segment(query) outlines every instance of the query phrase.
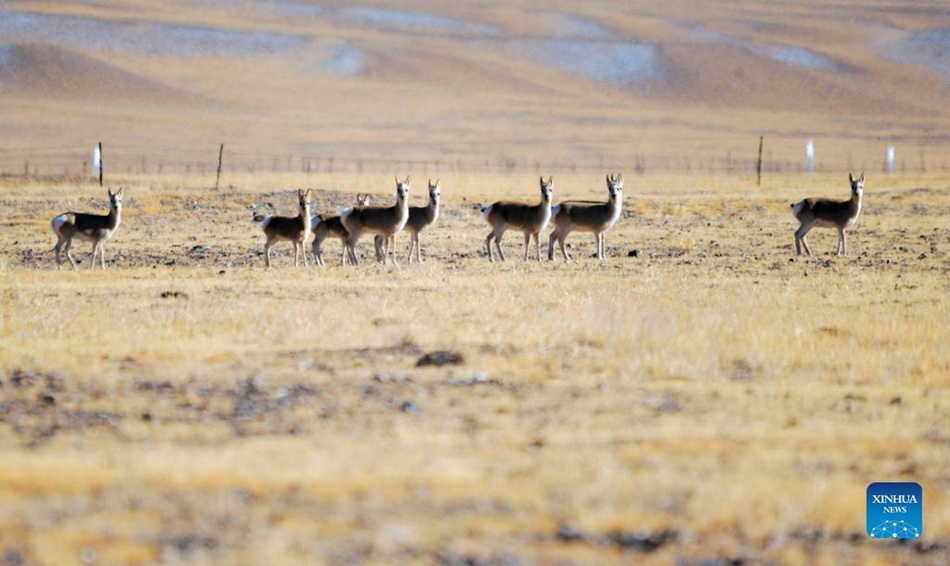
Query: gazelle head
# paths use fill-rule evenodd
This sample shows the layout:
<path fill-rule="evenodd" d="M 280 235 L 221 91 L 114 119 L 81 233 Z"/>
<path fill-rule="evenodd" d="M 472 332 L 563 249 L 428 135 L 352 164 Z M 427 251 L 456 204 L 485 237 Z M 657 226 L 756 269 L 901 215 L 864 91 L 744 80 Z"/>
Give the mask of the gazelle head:
<path fill-rule="evenodd" d="M 114 210 L 119 211 L 121 208 L 124 190 L 124 188 L 120 188 L 116 193 L 112 193 L 111 188 L 107 189 L 109 197 L 110 203 L 110 207 Z"/>
<path fill-rule="evenodd" d="M 863 193 L 863 189 L 865 181 L 865 175 L 863 172 L 859 179 L 855 180 L 849 171 L 849 179 L 851 187 L 852 195 L 853 196 L 861 197 Z"/>
<path fill-rule="evenodd" d="M 551 202 L 553 195 L 553 176 L 549 176 L 549 178 L 546 182 L 541 175 L 540 180 L 540 184 L 541 196 L 542 202 Z"/>
<path fill-rule="evenodd" d="M 410 176 L 407 176 L 406 180 L 402 182 L 398 180 L 398 177 L 395 178 L 396 186 L 396 193 L 397 199 L 401 202 L 407 200 L 410 186 Z"/>
<path fill-rule="evenodd" d="M 308 189 L 305 193 L 302 189 L 298 189 L 299 210 L 309 216 L 310 213 L 311 189 Z"/>
<path fill-rule="evenodd" d="M 371 195 L 367 194 L 358 193 L 356 199 L 357 197 L 357 206 L 369 206 L 371 202 Z"/>
<path fill-rule="evenodd" d="M 622 174 L 619 174 L 615 177 L 608 175 L 606 179 L 610 200 L 615 200 L 622 197 L 623 181 Z"/>
<path fill-rule="evenodd" d="M 431 204 L 437 205 L 440 203 L 441 187 L 441 182 L 439 178 L 434 185 L 429 179 L 428 184 L 429 199 Z"/>

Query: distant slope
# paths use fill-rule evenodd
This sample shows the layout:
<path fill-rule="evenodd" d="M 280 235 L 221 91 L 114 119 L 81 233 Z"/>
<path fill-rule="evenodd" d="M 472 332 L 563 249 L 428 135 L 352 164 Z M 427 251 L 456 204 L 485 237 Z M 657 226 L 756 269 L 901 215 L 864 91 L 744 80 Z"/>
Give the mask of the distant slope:
<path fill-rule="evenodd" d="M 62 48 L 49 45 L 26 44 L 0 47 L 0 93 L 9 96 L 55 98 L 74 100 L 97 100 L 114 102 L 122 101 L 165 105 L 199 103 L 205 98 L 175 89 L 97 59 Z"/>

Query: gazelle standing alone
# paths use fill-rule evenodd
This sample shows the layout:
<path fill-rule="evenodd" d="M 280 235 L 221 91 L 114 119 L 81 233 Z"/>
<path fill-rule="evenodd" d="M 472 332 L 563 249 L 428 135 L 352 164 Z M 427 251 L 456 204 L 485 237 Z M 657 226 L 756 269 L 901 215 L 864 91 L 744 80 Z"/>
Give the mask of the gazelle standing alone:
<path fill-rule="evenodd" d="M 540 180 L 541 200 L 537 205 L 501 201 L 488 206 L 482 209 L 482 214 L 492 228 L 485 241 L 490 261 L 494 261 L 491 248 L 491 242 L 493 238 L 501 260 L 506 261 L 500 243 L 503 235 L 508 228 L 520 230 L 524 233 L 525 251 L 523 260 L 528 261 L 528 247 L 532 235 L 537 245 L 537 256 L 540 263 L 541 257 L 539 236 L 551 219 L 553 190 L 553 176 L 546 183 L 542 176 Z"/>
<path fill-rule="evenodd" d="M 303 255 L 305 266 L 309 267 L 308 259 L 305 247 L 305 243 L 311 230 L 311 223 L 310 206 L 311 192 L 309 188 L 305 193 L 302 189 L 298 189 L 298 197 L 299 211 L 297 217 L 290 217 L 271 215 L 261 218 L 255 215 L 254 220 L 262 222 L 262 228 L 267 238 L 264 249 L 267 268 L 271 267 L 270 249 L 274 243 L 283 240 L 293 241 L 294 246 L 294 267 L 298 266 L 299 255 Z"/>
<path fill-rule="evenodd" d="M 435 223 L 439 216 L 441 188 L 441 183 L 439 179 L 434 185 L 429 179 L 428 186 L 429 203 L 423 207 L 409 207 L 409 216 L 405 228 L 410 233 L 411 241 L 407 260 L 412 264 L 412 254 L 414 248 L 419 262 L 423 262 L 419 237 L 420 232 Z M 375 240 L 377 249 L 382 248 L 382 236 L 376 235 Z"/>
<path fill-rule="evenodd" d="M 311 250 L 316 264 L 324 265 L 321 247 L 324 240 L 331 236 L 340 239 L 343 247 L 342 262 L 345 266 L 348 256 L 351 262 L 356 263 L 351 250 L 347 247 L 346 240 L 349 234 L 343 224 L 339 215 L 322 214 L 311 217 L 312 230 L 314 234 L 314 239 Z M 371 199 L 370 195 L 357 194 L 357 207 L 369 206 Z"/>
<path fill-rule="evenodd" d="M 104 255 L 104 243 L 110 239 L 116 232 L 121 222 L 121 212 L 124 189 L 120 188 L 118 192 L 113 193 L 109 187 L 108 192 L 110 204 L 110 212 L 106 215 L 99 215 L 84 213 L 67 212 L 54 217 L 50 223 L 52 229 L 57 236 L 58 240 L 55 247 L 57 267 L 62 270 L 61 251 L 65 243 L 65 253 L 74 269 L 79 270 L 76 262 L 71 253 L 71 247 L 74 239 L 78 238 L 93 242 L 92 251 L 90 255 L 90 269 L 94 268 L 96 255 L 99 254 L 101 267 L 105 270 Z"/>
<path fill-rule="evenodd" d="M 845 230 L 854 225 L 861 211 L 863 190 L 865 179 L 864 173 L 856 181 L 849 172 L 849 179 L 851 187 L 851 199 L 847 201 L 838 201 L 821 198 L 808 198 L 791 205 L 792 213 L 800 221 L 800 226 L 795 233 L 795 242 L 797 255 L 801 255 L 803 246 L 808 256 L 812 255 L 806 240 L 806 236 L 813 227 L 836 227 L 839 233 L 837 255 L 846 255 L 846 245 Z"/>
<path fill-rule="evenodd" d="M 605 232 L 611 228 L 620 217 L 622 210 L 622 197 L 623 179 L 621 174 L 616 177 L 607 176 L 606 180 L 609 195 L 606 203 L 595 203 L 579 201 L 568 201 L 560 203 L 552 209 L 552 221 L 555 227 L 549 237 L 549 259 L 553 261 L 555 240 L 559 245 L 564 261 L 570 261 L 564 243 L 568 234 L 573 231 L 594 233 L 597 249 L 597 259 L 606 259 L 605 240 Z"/>
<path fill-rule="evenodd" d="M 358 259 L 355 253 L 355 246 L 361 236 L 365 232 L 377 234 L 386 239 L 386 249 L 392 251 L 393 264 L 396 265 L 395 236 L 407 223 L 409 215 L 408 198 L 411 178 L 407 176 L 406 181 L 400 182 L 396 177 L 396 203 L 391 207 L 361 207 L 345 209 L 341 215 L 341 220 L 349 235 L 345 243 L 350 249 L 351 257 L 359 263 Z M 385 262 L 388 256 L 388 250 L 382 260 Z M 377 244 L 377 256 L 379 256 L 379 248 Z"/>

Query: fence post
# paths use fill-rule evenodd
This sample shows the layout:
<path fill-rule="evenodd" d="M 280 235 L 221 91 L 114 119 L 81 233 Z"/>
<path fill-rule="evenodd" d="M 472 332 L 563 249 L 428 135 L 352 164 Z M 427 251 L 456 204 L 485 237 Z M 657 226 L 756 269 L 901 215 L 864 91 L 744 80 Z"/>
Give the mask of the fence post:
<path fill-rule="evenodd" d="M 763 142 L 764 136 L 760 136 L 758 151 L 757 165 L 756 169 L 757 173 L 757 184 L 760 188 L 761 184 L 762 165 L 763 147 Z"/>
<path fill-rule="evenodd" d="M 103 186 L 103 165 L 102 144 L 100 140 L 97 145 L 99 161 L 98 159 L 99 181 L 100 187 Z"/>
<path fill-rule="evenodd" d="M 223 157 L 224 143 L 221 143 L 220 145 L 218 162 L 215 186 L 216 191 L 219 187 L 219 183 L 221 174 Z"/>

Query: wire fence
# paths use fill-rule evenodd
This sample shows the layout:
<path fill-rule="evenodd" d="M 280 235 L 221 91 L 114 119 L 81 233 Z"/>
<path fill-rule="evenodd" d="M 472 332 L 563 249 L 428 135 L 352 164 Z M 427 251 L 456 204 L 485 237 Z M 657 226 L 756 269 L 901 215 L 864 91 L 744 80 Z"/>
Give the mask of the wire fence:
<path fill-rule="evenodd" d="M 217 176 L 219 171 L 225 183 L 229 174 L 297 173 L 309 174 L 418 172 L 428 174 L 550 172 L 623 171 L 629 174 L 666 173 L 715 173 L 750 175 L 783 172 L 835 172 L 861 170 L 891 173 L 920 173 L 950 171 L 950 152 L 941 148 L 913 148 L 897 158 L 892 145 L 881 149 L 879 160 L 872 161 L 864 155 L 859 159 L 847 154 L 818 160 L 803 150 L 800 155 L 791 155 L 787 149 L 776 151 L 766 148 L 759 158 L 754 149 L 755 143 L 750 142 L 750 150 L 740 157 L 732 150 L 720 155 L 684 152 L 677 155 L 658 153 L 634 153 L 628 156 L 606 156 L 577 160 L 558 158 L 544 160 L 502 155 L 495 157 L 445 157 L 430 159 L 394 156 L 390 157 L 367 157 L 355 155 L 308 154 L 216 146 L 161 148 L 115 144 L 103 145 L 102 166 L 106 176 L 143 175 L 180 175 Z M 53 177 L 78 178 L 97 177 L 93 154 L 95 143 L 87 147 L 69 146 L 24 147 L 0 149 L 0 177 L 46 178 Z"/>

